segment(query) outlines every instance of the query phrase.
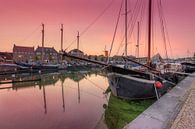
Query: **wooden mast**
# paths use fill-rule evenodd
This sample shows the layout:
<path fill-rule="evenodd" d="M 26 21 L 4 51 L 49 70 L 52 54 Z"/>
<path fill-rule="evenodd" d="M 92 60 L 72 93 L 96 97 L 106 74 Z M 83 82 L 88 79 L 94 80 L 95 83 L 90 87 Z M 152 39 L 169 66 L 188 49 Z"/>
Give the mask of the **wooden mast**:
<path fill-rule="evenodd" d="M 44 29 L 44 24 L 42 22 L 42 53 L 41 54 L 42 58 L 42 62 L 43 64 L 44 56 L 44 32 L 45 34 Z"/>
<path fill-rule="evenodd" d="M 127 24 L 128 20 L 128 13 L 127 15 L 128 12 L 127 7 L 128 9 L 128 5 L 126 4 L 128 4 L 127 0 L 125 0 L 125 55 L 127 58 L 127 51 L 128 37 L 127 39 L 128 31 L 127 33 L 128 29 L 127 31 L 128 22 Z"/>
<path fill-rule="evenodd" d="M 60 28 L 61 32 L 61 52 L 63 52 L 63 24 L 61 24 L 61 30 Z"/>
<path fill-rule="evenodd" d="M 149 0 L 149 8 L 148 12 L 149 10 L 148 19 L 148 56 L 147 63 L 150 67 L 151 63 L 151 39 L 152 33 L 151 35 L 152 25 L 152 0 Z"/>
<path fill-rule="evenodd" d="M 44 106 L 44 111 L 45 109 L 44 113 L 47 114 L 47 104 L 46 97 L 45 86 L 43 84 L 43 94 Z"/>
<path fill-rule="evenodd" d="M 77 48 L 79 51 L 79 39 L 80 37 L 79 32 L 78 30 L 77 39 Z"/>
<path fill-rule="evenodd" d="M 139 58 L 139 44 L 140 40 L 139 42 L 140 38 L 140 23 L 138 21 L 137 26 L 138 24 L 137 28 L 138 26 L 137 30 L 138 28 L 137 37 L 137 46 L 136 44 L 137 50 L 137 58 Z"/>
<path fill-rule="evenodd" d="M 78 86 L 78 103 L 80 103 L 80 89 L 79 80 L 77 84 Z"/>

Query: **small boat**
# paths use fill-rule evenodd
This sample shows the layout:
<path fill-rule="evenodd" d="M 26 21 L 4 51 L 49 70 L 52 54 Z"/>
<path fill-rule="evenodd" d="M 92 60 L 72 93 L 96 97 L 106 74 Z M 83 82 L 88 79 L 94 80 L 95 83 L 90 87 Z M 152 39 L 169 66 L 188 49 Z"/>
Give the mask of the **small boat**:
<path fill-rule="evenodd" d="M 46 64 L 42 64 L 44 65 L 41 65 L 41 69 L 47 69 L 45 70 L 49 69 L 47 70 L 51 69 L 49 70 L 55 69 L 53 70 L 58 70 L 59 66 L 59 65 Z"/>
<path fill-rule="evenodd" d="M 195 64 L 193 63 L 184 62 L 180 64 L 182 64 L 183 67 L 184 65 L 184 69 L 186 73 L 191 73 L 195 72 Z"/>
<path fill-rule="evenodd" d="M 40 69 L 40 64 L 30 63 L 19 62 L 15 62 L 15 64 L 21 67 L 32 69 Z"/>
<path fill-rule="evenodd" d="M 59 65 L 45 64 L 30 63 L 16 62 L 17 65 L 28 68 L 34 70 L 58 70 L 59 66 Z"/>
<path fill-rule="evenodd" d="M 33 79 L 19 80 L 10 80 L 0 81 L 0 84 L 4 84 L 13 83 L 19 83 L 23 82 L 21 83 L 26 82 L 30 82 L 41 81 L 41 78 L 36 78 L 38 79 Z"/>

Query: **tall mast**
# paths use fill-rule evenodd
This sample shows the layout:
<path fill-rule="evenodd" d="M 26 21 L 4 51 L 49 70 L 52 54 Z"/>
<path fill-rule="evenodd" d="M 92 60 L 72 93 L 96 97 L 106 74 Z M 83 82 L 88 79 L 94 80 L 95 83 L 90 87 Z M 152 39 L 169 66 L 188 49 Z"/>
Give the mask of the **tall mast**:
<path fill-rule="evenodd" d="M 152 25 L 152 0 L 149 0 L 149 8 L 148 21 L 148 57 L 147 64 L 150 65 L 151 61 L 151 36 L 152 36 L 151 32 L 152 28 L 151 29 Z"/>
<path fill-rule="evenodd" d="M 79 32 L 78 30 L 77 41 L 77 49 L 79 49 L 79 39 L 80 37 Z"/>
<path fill-rule="evenodd" d="M 128 35 L 127 28 L 128 24 L 127 26 L 128 22 L 127 24 L 128 20 L 127 22 L 128 18 L 128 15 L 127 12 L 128 14 L 127 10 L 128 12 L 127 8 L 128 8 L 127 4 L 128 4 L 127 0 L 125 0 L 125 56 L 127 56 L 127 46 L 128 42 L 127 35 Z"/>
<path fill-rule="evenodd" d="M 63 24 L 61 24 L 61 30 L 60 28 L 61 32 L 61 53 L 63 50 Z"/>
<path fill-rule="evenodd" d="M 42 54 L 41 52 L 42 58 L 42 62 L 43 64 L 44 56 L 44 24 L 42 22 Z"/>
<path fill-rule="evenodd" d="M 138 25 L 137 23 L 138 27 L 137 30 L 138 28 L 137 37 L 137 46 L 136 44 L 137 50 L 137 58 L 139 58 L 139 44 L 140 40 L 139 42 L 140 38 L 140 23 L 138 21 Z"/>

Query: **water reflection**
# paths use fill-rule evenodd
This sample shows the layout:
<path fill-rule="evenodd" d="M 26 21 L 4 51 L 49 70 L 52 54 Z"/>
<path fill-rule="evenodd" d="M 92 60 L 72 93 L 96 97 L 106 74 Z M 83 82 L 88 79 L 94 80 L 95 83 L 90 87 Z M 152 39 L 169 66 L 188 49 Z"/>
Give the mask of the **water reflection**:
<path fill-rule="evenodd" d="M 43 94 L 44 106 L 45 112 L 43 113 L 47 114 L 47 104 L 45 91 L 45 86 L 43 84 Z"/>
<path fill-rule="evenodd" d="M 107 103 L 106 97 L 103 93 L 107 88 L 108 84 L 106 79 L 102 73 L 91 71 L 84 71 L 82 72 L 78 72 L 54 73 L 39 75 L 21 75 L 14 77 L 15 80 L 35 79 L 36 81 L 23 82 L 6 84 L 0 85 L 1 90 L 0 91 L 0 129 L 10 129 L 14 128 L 25 129 L 41 129 L 45 128 L 50 129 L 93 129 L 101 117 L 104 111 L 103 104 Z M 0 79 L 4 81 L 11 80 L 13 79 L 13 77 L 1 77 Z M 41 80 L 37 81 L 37 78 L 41 78 Z"/>
<path fill-rule="evenodd" d="M 62 93 L 62 101 L 63 113 L 65 110 L 65 104 L 64 93 L 64 89 L 63 82 L 61 80 Z"/>

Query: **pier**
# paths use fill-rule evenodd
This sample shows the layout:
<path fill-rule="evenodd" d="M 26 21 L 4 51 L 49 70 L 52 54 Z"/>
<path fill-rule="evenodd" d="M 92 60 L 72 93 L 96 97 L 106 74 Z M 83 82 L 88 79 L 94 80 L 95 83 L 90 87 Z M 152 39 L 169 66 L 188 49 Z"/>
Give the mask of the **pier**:
<path fill-rule="evenodd" d="M 173 88 L 173 89 L 163 96 L 146 110 L 141 114 L 134 120 L 126 126 L 125 125 L 124 129 L 177 129 L 184 128 L 191 129 L 195 128 L 195 99 L 195 77 L 193 76 L 188 76 L 186 78 Z"/>

